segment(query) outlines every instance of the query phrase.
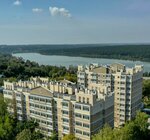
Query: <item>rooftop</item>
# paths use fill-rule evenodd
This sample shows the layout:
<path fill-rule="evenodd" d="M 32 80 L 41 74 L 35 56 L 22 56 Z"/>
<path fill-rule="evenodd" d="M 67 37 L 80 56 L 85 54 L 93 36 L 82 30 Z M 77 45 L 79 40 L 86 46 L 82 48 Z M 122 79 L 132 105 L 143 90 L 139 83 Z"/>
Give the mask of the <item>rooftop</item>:
<path fill-rule="evenodd" d="M 34 88 L 29 91 L 29 93 L 37 95 L 44 96 L 53 97 L 53 93 L 49 90 L 43 87 L 39 86 L 39 87 Z"/>

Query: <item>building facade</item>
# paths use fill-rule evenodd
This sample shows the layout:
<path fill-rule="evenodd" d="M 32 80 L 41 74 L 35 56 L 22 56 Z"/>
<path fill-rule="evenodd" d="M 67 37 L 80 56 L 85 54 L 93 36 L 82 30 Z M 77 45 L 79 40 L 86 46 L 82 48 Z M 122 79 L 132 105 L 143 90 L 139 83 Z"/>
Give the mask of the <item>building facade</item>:
<path fill-rule="evenodd" d="M 39 123 L 39 127 L 38 129 L 42 131 L 45 136 L 50 136 L 54 130 L 57 132 L 60 140 L 65 134 L 74 134 L 77 139 L 82 140 L 91 140 L 92 135 L 96 134 L 104 125 L 106 123 L 113 127 L 119 127 L 123 125 L 126 121 L 130 120 L 135 117 L 136 111 L 140 109 L 141 105 L 142 93 L 142 83 L 143 67 L 138 65 L 132 68 L 128 68 L 121 64 L 115 64 L 102 66 L 97 64 L 92 64 L 88 66 L 78 66 L 78 70 L 77 75 L 78 78 L 77 85 L 76 84 L 66 80 L 56 81 L 49 81 L 49 78 L 31 77 L 29 81 L 24 81 L 12 82 L 4 81 L 4 89 L 3 91 L 4 99 L 9 100 L 8 111 L 15 117 L 20 121 L 33 119 Z"/>
<path fill-rule="evenodd" d="M 50 136 L 54 130 L 57 132 L 60 140 L 65 134 L 74 134 L 77 139 L 81 140 L 90 140 L 92 136 L 100 130 L 104 125 L 106 123 L 110 124 L 110 126 L 114 127 L 114 93 L 107 88 L 103 87 L 103 89 L 99 90 L 89 89 L 87 88 L 77 89 L 76 84 L 66 80 L 58 81 L 49 81 L 48 78 L 42 78 L 38 77 L 34 78 L 33 77 L 28 81 L 21 81 L 10 83 L 12 82 L 4 81 L 4 89 L 3 94 L 5 99 L 10 101 L 8 109 L 10 113 L 16 117 L 19 121 L 25 120 L 29 120 L 31 119 L 37 121 L 39 124 L 39 128 L 46 136 Z"/>
<path fill-rule="evenodd" d="M 92 64 L 88 66 L 78 66 L 78 74 L 77 72 L 78 80 L 78 87 L 79 89 L 86 88 L 94 90 L 98 90 L 100 92 L 106 88 L 107 88 L 108 91 L 113 92 L 114 92 L 114 125 L 115 127 L 119 127 L 123 125 L 126 121 L 130 120 L 135 117 L 136 113 L 136 111 L 140 109 L 141 105 L 142 95 L 142 84 L 143 70 L 143 66 L 139 65 L 136 65 L 136 66 L 132 68 L 128 68 L 121 64 L 115 64 L 102 66 L 97 64 Z"/>

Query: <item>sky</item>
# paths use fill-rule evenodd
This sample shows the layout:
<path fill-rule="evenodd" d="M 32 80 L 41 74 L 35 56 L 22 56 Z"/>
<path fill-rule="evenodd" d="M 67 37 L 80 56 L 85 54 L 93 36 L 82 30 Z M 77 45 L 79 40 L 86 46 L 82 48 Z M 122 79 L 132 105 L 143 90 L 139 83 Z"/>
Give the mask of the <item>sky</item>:
<path fill-rule="evenodd" d="M 150 0 L 0 0 L 0 44 L 65 44 L 84 44 L 123 43 L 150 43 Z"/>

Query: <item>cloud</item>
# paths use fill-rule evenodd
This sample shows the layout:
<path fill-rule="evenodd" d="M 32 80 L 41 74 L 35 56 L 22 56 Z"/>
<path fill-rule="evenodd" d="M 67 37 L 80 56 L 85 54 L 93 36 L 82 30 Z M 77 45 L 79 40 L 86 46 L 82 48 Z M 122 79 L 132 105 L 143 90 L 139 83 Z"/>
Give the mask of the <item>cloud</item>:
<path fill-rule="evenodd" d="M 21 5 L 22 2 L 20 0 L 16 0 L 13 4 L 17 6 Z"/>
<path fill-rule="evenodd" d="M 32 12 L 36 13 L 40 13 L 43 12 L 43 9 L 39 8 L 34 8 L 33 7 Z"/>
<path fill-rule="evenodd" d="M 50 14 L 53 16 L 59 16 L 68 17 L 68 18 L 72 17 L 72 16 L 68 10 L 64 8 L 53 7 L 49 7 Z"/>

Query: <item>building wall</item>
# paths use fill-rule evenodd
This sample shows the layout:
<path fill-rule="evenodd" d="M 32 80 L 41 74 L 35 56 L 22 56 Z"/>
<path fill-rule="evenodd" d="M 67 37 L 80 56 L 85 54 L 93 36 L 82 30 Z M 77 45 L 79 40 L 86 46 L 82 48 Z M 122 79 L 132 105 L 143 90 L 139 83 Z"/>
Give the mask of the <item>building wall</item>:
<path fill-rule="evenodd" d="M 78 84 L 80 88 L 87 88 L 93 90 L 99 90 L 100 92 L 104 92 L 106 87 L 109 92 L 114 92 L 114 125 L 115 127 L 119 127 L 123 124 L 128 120 L 130 120 L 135 117 L 136 113 L 136 111 L 140 109 L 142 96 L 142 83 L 143 67 L 139 65 L 136 65 L 136 66 L 132 68 L 128 68 L 121 64 L 113 64 L 109 66 L 104 66 L 92 65 L 92 68 L 90 65 L 86 67 L 87 66 L 79 66 L 78 69 Z"/>

